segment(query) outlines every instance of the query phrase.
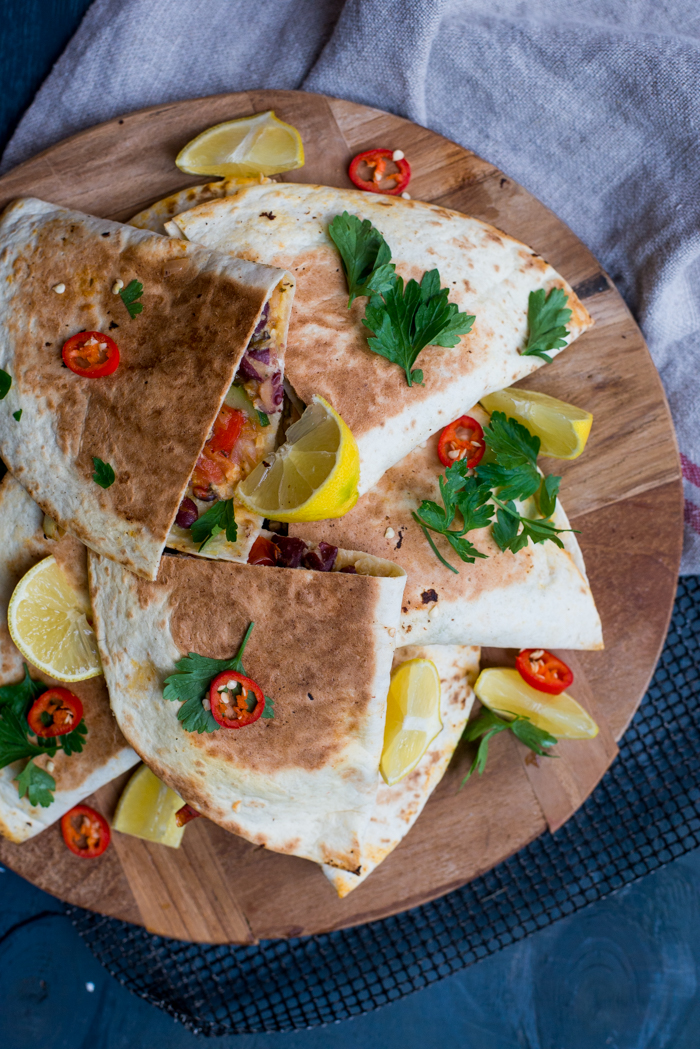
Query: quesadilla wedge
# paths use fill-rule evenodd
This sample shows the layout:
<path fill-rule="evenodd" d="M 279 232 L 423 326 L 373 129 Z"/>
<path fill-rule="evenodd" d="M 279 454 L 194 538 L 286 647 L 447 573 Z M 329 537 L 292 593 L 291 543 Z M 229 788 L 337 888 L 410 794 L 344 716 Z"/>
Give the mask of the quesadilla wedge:
<path fill-rule="evenodd" d="M 153 772 L 195 809 L 228 830 L 269 849 L 352 870 L 358 868 L 360 839 L 374 802 L 383 737 L 387 690 L 406 574 L 392 562 L 339 550 L 332 571 L 296 570 L 200 560 L 165 554 L 156 582 L 145 582 L 104 557 L 90 556 L 90 582 L 98 642 L 113 709 L 126 738 Z M 164 697 L 164 685 L 186 653 L 214 659 L 232 659 L 253 622 L 244 656 L 245 673 L 274 703 L 274 717 L 265 716 L 241 727 L 189 732 L 178 717 L 185 707 Z M 194 705 L 207 711 L 195 694 Z"/>
<path fill-rule="evenodd" d="M 443 728 L 427 749 L 417 767 L 400 782 L 390 787 L 380 778 L 374 808 L 361 840 L 361 870 L 359 874 L 323 866 L 323 871 L 341 898 L 359 886 L 396 847 L 411 829 L 445 772 L 464 730 L 474 701 L 473 684 L 478 674 L 480 649 L 466 646 L 410 646 L 397 649 L 393 661 L 394 671 L 401 663 L 415 659 L 429 659 L 434 663 L 440 676 L 441 688 L 440 712 Z"/>
<path fill-rule="evenodd" d="M 181 211 L 182 198 L 161 208 L 179 211 L 164 227 L 173 235 L 256 262 L 283 267 L 296 275 L 297 291 L 289 335 L 285 375 L 301 401 L 308 404 L 315 393 L 325 398 L 344 419 L 358 442 L 361 464 L 360 493 L 366 492 L 407 453 L 457 416 L 462 406 L 513 383 L 543 365 L 540 357 L 522 355 L 527 342 L 529 293 L 562 288 L 572 314 L 564 343 L 569 343 L 593 324 L 590 316 L 564 279 L 530 248 L 483 222 L 440 206 L 372 193 L 303 184 L 251 183 L 225 189 L 226 196 Z M 476 321 L 455 347 L 428 345 L 419 358 L 423 384 L 408 385 L 401 367 L 370 350 L 368 329 L 362 322 L 368 298 L 360 296 L 348 310 L 348 290 L 339 253 L 328 232 L 330 223 L 345 212 L 369 222 L 387 241 L 397 273 L 405 280 L 421 281 L 427 272 L 438 269 L 440 286 L 449 289 L 449 300 Z"/>
<path fill-rule="evenodd" d="M 60 751 L 51 759 L 47 756 L 34 758 L 36 766 L 48 771 L 55 781 L 54 800 L 46 807 L 31 805 L 26 796 L 20 799 L 17 780 L 26 765 L 26 760 L 15 761 L 0 770 L 0 834 L 17 843 L 27 840 L 58 820 L 62 815 L 97 789 L 138 762 L 138 758 L 121 734 L 109 705 L 109 699 L 103 676 L 69 685 L 83 704 L 87 734 L 82 752 L 68 755 Z M 75 586 L 86 586 L 86 548 L 69 536 L 56 540 L 47 539 L 43 531 L 44 513 L 10 474 L 3 478 L 0 490 L 0 689 L 21 682 L 25 674 L 22 658 L 10 638 L 6 623 L 8 602 L 15 586 L 24 573 L 44 557 L 54 554 Z M 62 684 L 30 667 L 31 677 L 51 687 Z M 6 693 L 0 692 L 0 720 L 2 713 Z M 0 753 L 4 745 L 3 732 L 0 728 Z"/>
<path fill-rule="evenodd" d="M 9 468 L 46 513 L 80 541 L 147 578 L 155 578 L 161 553 L 205 444 L 260 321 L 274 310 L 281 349 L 295 281 L 288 274 L 113 222 L 81 214 L 30 198 L 12 203 L 0 218 L 0 367 L 11 384 L 0 406 L 0 453 Z M 102 368 L 101 353 L 119 364 L 112 373 L 84 374 L 91 362 L 77 355 L 79 369 L 64 366 L 66 342 L 83 332 L 93 340 L 88 349 Z M 255 536 L 255 527 L 242 527 L 242 557 Z"/>
<path fill-rule="evenodd" d="M 498 549 L 489 527 L 470 531 L 469 538 L 486 557 L 469 564 L 460 562 L 442 537 L 433 537 L 440 552 L 459 570 L 455 573 L 440 563 L 413 514 L 423 500 L 439 499 L 438 479 L 443 470 L 437 454 L 438 435 L 433 436 L 385 475 L 343 519 L 289 526 L 290 534 L 312 542 L 321 537 L 335 544 L 363 549 L 378 556 L 391 557 L 406 570 L 408 577 L 403 603 L 399 644 L 457 645 L 471 643 L 494 647 L 596 649 L 603 648 L 601 623 L 587 578 L 581 550 L 573 532 L 562 532 L 563 550 L 550 541 L 534 545 L 531 541 L 516 554 Z M 552 519 L 559 529 L 569 529 L 569 522 L 559 501 Z M 467 413 L 485 426 L 489 414 L 477 406 Z M 519 505 L 524 515 L 538 517 L 533 499 Z"/>

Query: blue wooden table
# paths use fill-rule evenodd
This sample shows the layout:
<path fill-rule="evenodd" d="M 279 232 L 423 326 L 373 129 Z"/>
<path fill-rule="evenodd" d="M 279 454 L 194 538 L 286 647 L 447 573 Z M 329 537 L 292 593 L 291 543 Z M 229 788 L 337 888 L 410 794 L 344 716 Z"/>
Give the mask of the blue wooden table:
<path fill-rule="evenodd" d="M 615 895 L 514 945 L 451 978 L 371 1015 L 336 1026 L 299 1034 L 230 1037 L 214 1040 L 216 1046 L 244 1049 L 311 1049 L 331 1044 L 339 1049 L 440 1049 L 457 1046 L 461 1049 L 693 1049 L 700 1047 L 700 849 Z M 95 961 L 63 913 L 61 904 L 11 873 L 1 871 L 0 888 L 0 1049 L 187 1049 L 202 1041 L 121 987 Z M 75 29 L 90 0 L 0 0 L 0 65 L 4 90 L 0 94 L 0 146 L 4 145 L 22 113 Z"/>

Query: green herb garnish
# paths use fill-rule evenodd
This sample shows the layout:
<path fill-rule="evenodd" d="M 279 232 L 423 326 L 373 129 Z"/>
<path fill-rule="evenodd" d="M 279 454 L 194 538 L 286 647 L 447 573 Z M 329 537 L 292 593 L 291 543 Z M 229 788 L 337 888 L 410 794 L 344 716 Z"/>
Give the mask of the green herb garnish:
<path fill-rule="evenodd" d="M 336 216 L 330 224 L 329 234 L 339 252 L 350 295 L 348 305 L 350 307 L 355 298 L 388 290 L 395 279 L 395 266 L 390 262 L 391 250 L 381 234 L 367 219 L 363 221 L 345 211 L 342 215 Z"/>
<path fill-rule="evenodd" d="M 469 771 L 462 781 L 460 790 L 476 770 L 480 776 L 484 772 L 488 755 L 488 744 L 493 737 L 502 731 L 511 730 L 516 737 L 531 750 L 539 756 L 553 757 L 546 748 L 550 748 L 556 745 L 558 740 L 548 732 L 535 726 L 528 717 L 517 715 L 511 720 L 504 719 L 488 709 L 484 709 L 474 721 L 467 725 L 462 737 L 468 741 L 480 740 L 476 756 Z"/>
<path fill-rule="evenodd" d="M 142 303 L 137 300 L 142 296 L 144 289 L 142 284 L 134 278 L 130 283 L 119 292 L 120 297 L 127 309 L 132 320 L 143 311 L 144 307 Z"/>
<path fill-rule="evenodd" d="M 255 408 L 257 414 L 259 423 L 262 427 L 266 427 L 270 425 L 270 421 L 268 415 L 264 412 Z"/>
<path fill-rule="evenodd" d="M 221 500 L 215 503 L 191 525 L 190 530 L 193 541 L 199 544 L 198 553 L 215 536 L 225 531 L 227 541 L 235 542 L 237 538 L 237 526 L 234 509 L 233 498 L 226 500 Z"/>
<path fill-rule="evenodd" d="M 23 409 L 18 409 L 18 410 L 12 413 L 15 420 L 19 422 L 20 420 L 22 415 Z"/>
<path fill-rule="evenodd" d="M 476 473 L 480 481 L 495 489 L 500 489 L 500 497 L 504 500 L 518 499 L 523 500 L 533 495 L 540 488 L 541 476 L 537 468 L 537 458 L 541 443 L 540 438 L 530 432 L 525 426 L 501 412 L 495 411 L 491 417 L 490 424 L 484 428 L 484 441 L 494 455 L 495 461 L 487 463 L 481 462 L 476 468 Z"/>
<path fill-rule="evenodd" d="M 552 288 L 547 296 L 544 289 L 530 292 L 528 307 L 528 336 L 525 348 L 521 351 L 523 355 L 535 355 L 549 363 L 551 359 L 547 351 L 567 346 L 566 339 L 569 333 L 566 326 L 572 315 L 572 310 L 565 307 L 569 296 L 560 288 Z"/>
<path fill-rule="evenodd" d="M 164 698 L 171 701 L 179 701 L 183 703 L 177 715 L 186 731 L 200 733 L 217 731 L 220 727 L 211 713 L 202 706 L 202 701 L 206 696 L 212 680 L 220 673 L 229 670 L 245 676 L 249 676 L 243 667 L 242 657 L 255 623 L 250 622 L 238 651 L 233 659 L 219 660 L 201 656 L 192 652 L 178 661 L 175 665 L 177 672 L 165 679 Z M 262 718 L 274 718 L 274 701 L 265 695 L 265 707 Z"/>
<path fill-rule="evenodd" d="M 103 461 L 97 457 L 93 457 L 94 472 L 92 478 L 94 482 L 104 489 L 108 488 L 115 482 L 115 473 L 111 465 Z"/>
<path fill-rule="evenodd" d="M 563 532 L 573 532 L 573 529 L 559 529 L 549 520 L 544 518 L 534 519 L 523 517 L 517 510 L 513 501 L 504 504 L 494 496 L 493 501 L 497 508 L 497 518 L 492 531 L 494 539 L 501 550 L 511 550 L 514 554 L 527 545 L 529 539 L 535 544 L 550 540 L 563 549 L 564 545 L 558 536 Z"/>
<path fill-rule="evenodd" d="M 35 737 L 37 742 L 32 742 L 30 730 L 26 718 L 32 703 L 49 688 L 41 682 L 31 679 L 25 663 L 23 680 L 13 684 L 0 687 L 0 769 L 18 760 L 31 759 L 18 780 L 20 797 L 27 795 L 31 804 L 46 807 L 53 801 L 52 791 L 56 788 L 54 778 L 33 763 L 33 759 L 45 754 L 52 758 L 61 749 L 68 756 L 82 751 L 88 730 L 84 721 L 68 734 L 56 737 Z"/>
<path fill-rule="evenodd" d="M 446 470 L 444 476 L 438 478 L 443 507 L 430 500 L 423 501 L 418 510 L 411 515 L 421 527 L 432 549 L 444 566 L 457 573 L 456 569 L 440 554 L 428 530 L 445 537 L 463 562 L 472 563 L 478 558 L 484 558 L 488 556 L 477 550 L 472 543 L 465 538 L 466 533 L 472 529 L 486 527 L 491 521 L 494 511 L 492 507 L 487 504 L 492 494 L 490 487 L 467 475 L 467 464 L 465 460 L 459 460 Z M 462 518 L 462 527 L 452 528 L 457 512 Z"/>
<path fill-rule="evenodd" d="M 3 400 L 11 388 L 12 382 L 12 378 L 7 372 L 0 368 L 0 400 Z"/>

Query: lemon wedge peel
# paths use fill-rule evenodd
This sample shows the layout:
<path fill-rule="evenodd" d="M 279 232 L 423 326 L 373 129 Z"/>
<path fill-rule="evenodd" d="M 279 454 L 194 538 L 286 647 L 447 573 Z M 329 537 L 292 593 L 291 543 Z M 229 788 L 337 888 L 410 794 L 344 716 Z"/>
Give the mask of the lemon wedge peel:
<path fill-rule="evenodd" d="M 536 690 L 526 683 L 515 668 L 489 668 L 481 672 L 474 687 L 475 694 L 481 703 L 502 717 L 525 716 L 534 725 L 559 739 L 591 739 L 598 735 L 599 727 L 593 719 L 576 700 L 565 692 L 558 695 L 552 695 Z"/>
<path fill-rule="evenodd" d="M 570 460 L 578 458 L 585 448 L 591 429 L 593 418 L 592 414 L 576 406 L 539 392 L 515 388 L 508 388 L 481 398 L 481 403 L 488 412 L 501 411 L 520 422 L 541 439 L 540 455 L 559 459 Z"/>
<path fill-rule="evenodd" d="M 12 640 L 24 658 L 35 667 L 59 681 L 76 682 L 100 675 L 102 671 L 95 635 L 89 621 L 91 611 L 88 596 L 73 589 L 53 556 L 49 556 L 36 564 L 24 575 L 15 588 L 8 607 L 8 627 Z"/>
<path fill-rule="evenodd" d="M 304 163 L 304 151 L 302 139 L 296 128 L 278 119 L 273 111 L 266 112 L 221 123 L 208 128 L 185 145 L 176 158 L 175 163 L 180 170 L 193 175 L 245 176 L 272 175 L 302 167 Z"/>
<path fill-rule="evenodd" d="M 321 397 L 315 396 L 301 418 L 287 430 L 287 442 L 272 455 L 268 455 L 236 488 L 236 498 L 250 511 L 264 517 L 283 522 L 305 522 L 342 517 L 357 503 L 360 472 L 360 459 L 357 445 L 350 429 L 337 412 Z"/>
<path fill-rule="evenodd" d="M 160 780 L 155 775 L 146 765 L 141 765 L 130 778 L 119 800 L 112 824 L 112 829 L 144 840 L 174 848 L 179 848 L 186 828 L 178 826 L 175 820 L 175 812 L 184 805 L 183 800 Z"/>
<path fill-rule="evenodd" d="M 401 663 L 393 672 L 387 698 L 387 713 L 383 749 L 380 762 L 380 773 L 385 783 L 390 786 L 397 784 L 414 770 L 430 745 L 443 728 L 440 713 L 441 690 L 439 673 L 434 663 L 427 659 L 418 658 Z"/>

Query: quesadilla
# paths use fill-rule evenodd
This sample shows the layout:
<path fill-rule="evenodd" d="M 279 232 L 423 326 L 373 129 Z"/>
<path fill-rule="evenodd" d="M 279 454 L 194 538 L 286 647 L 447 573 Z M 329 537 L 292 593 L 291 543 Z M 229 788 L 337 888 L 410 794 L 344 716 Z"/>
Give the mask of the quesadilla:
<path fill-rule="evenodd" d="M 441 536 L 433 536 L 440 553 L 458 569 L 456 574 L 440 563 L 412 514 L 423 500 L 439 500 L 439 477 L 443 471 L 437 453 L 437 434 L 392 469 L 342 519 L 289 526 L 289 534 L 313 542 L 321 536 L 334 544 L 364 549 L 377 556 L 391 557 L 408 572 L 398 644 L 458 645 L 471 643 L 493 647 L 596 649 L 603 648 L 601 623 L 587 578 L 583 558 L 574 532 L 562 532 L 563 550 L 550 541 L 534 545 L 531 541 L 516 554 L 498 549 L 489 527 L 470 531 L 469 538 L 486 557 L 469 564 L 460 561 Z M 552 519 L 558 528 L 567 529 L 571 526 L 559 501 Z M 525 516 L 538 517 L 533 498 L 517 505 Z M 490 416 L 478 406 L 466 413 L 485 426 Z"/>
<path fill-rule="evenodd" d="M 374 803 L 383 737 L 387 693 L 405 578 L 404 571 L 389 561 L 343 550 L 336 552 L 330 572 L 205 561 L 165 554 L 156 582 L 144 582 L 109 560 L 90 555 L 90 584 L 99 647 L 114 712 L 127 739 L 152 771 L 195 809 L 228 830 L 269 849 L 355 871 L 359 864 L 360 839 Z M 187 653 L 215 659 L 232 659 L 252 622 L 254 626 L 243 657 L 245 673 L 274 703 L 274 717 L 264 717 L 237 730 L 188 731 L 178 717 L 181 705 L 164 697 L 164 684 Z"/>
<path fill-rule="evenodd" d="M 361 841 L 361 872 L 357 874 L 323 865 L 323 871 L 341 898 L 357 887 L 396 847 L 411 829 L 432 793 L 442 779 L 466 725 L 474 699 L 472 686 L 478 674 L 480 649 L 466 646 L 410 646 L 397 649 L 394 655 L 393 669 L 411 659 L 429 659 L 434 663 L 440 676 L 441 692 L 440 712 L 443 728 L 427 749 L 417 767 L 400 782 L 390 787 L 380 778 L 374 809 Z"/>
<path fill-rule="evenodd" d="M 572 314 L 565 343 L 569 343 L 593 324 L 590 316 L 564 279 L 530 248 L 484 222 L 439 206 L 378 194 L 311 185 L 248 182 L 236 189 L 227 185 L 224 196 L 182 211 L 183 197 L 160 207 L 180 212 L 164 226 L 173 235 L 256 262 L 283 267 L 296 275 L 297 290 L 286 359 L 286 375 L 297 396 L 307 405 L 314 394 L 324 397 L 343 418 L 357 441 L 361 461 L 360 494 L 369 490 L 391 466 L 484 394 L 509 386 L 543 365 L 539 357 L 522 355 L 528 333 L 528 308 L 530 292 L 560 288 L 566 293 Z M 418 358 L 424 382 L 409 387 L 402 368 L 369 349 L 367 328 L 362 322 L 368 299 L 360 296 L 348 310 L 348 290 L 338 250 L 328 234 L 329 223 L 345 212 L 371 222 L 388 244 L 399 276 L 420 281 L 427 272 L 438 269 L 440 285 L 449 289 L 449 301 L 477 320 L 453 348 L 428 345 Z"/>
<path fill-rule="evenodd" d="M 0 405 L 0 455 L 29 493 L 58 524 L 87 545 L 149 579 L 156 576 L 159 559 L 209 435 L 216 423 L 249 343 L 269 321 L 276 334 L 259 352 L 263 360 L 282 351 L 294 284 L 293 278 L 281 271 L 28 198 L 11 204 L 0 218 L 0 367 L 12 384 Z M 95 357 L 109 352 L 108 341 L 117 343 L 119 364 L 115 372 L 90 378 L 64 365 L 66 341 L 82 332 L 90 336 Z M 241 555 L 244 559 L 257 531 L 256 522 L 241 524 Z M 274 384 L 264 363 L 256 386 L 246 393 L 253 405 L 263 383 Z M 208 477 L 205 502 L 217 499 L 217 475 Z M 277 387 L 269 404 L 281 407 L 281 370 L 275 366 Z M 222 424 L 229 438 L 233 409 L 230 405 Z M 251 435 L 254 450 L 257 430 Z"/>
<path fill-rule="evenodd" d="M 19 798 L 17 779 L 26 764 L 25 760 L 17 761 L 0 769 L 0 834 L 18 843 L 33 837 L 98 788 L 137 763 L 138 757 L 123 737 L 111 712 L 104 677 L 97 677 L 68 686 L 82 701 L 88 731 L 83 751 L 68 756 L 60 751 L 53 758 L 41 757 L 34 760 L 40 768 L 48 769 L 56 784 L 53 801 L 48 807 L 32 806 L 26 798 Z M 69 536 L 56 540 L 46 539 L 43 530 L 44 513 L 9 473 L 0 484 L 0 661 L 0 688 L 21 681 L 24 674 L 23 659 L 11 641 L 7 627 L 7 608 L 13 589 L 24 573 L 45 556 L 54 555 L 76 586 L 86 586 L 86 548 Z M 31 677 L 52 686 L 60 683 L 30 667 Z M 0 696 L 0 718 L 4 701 Z"/>

